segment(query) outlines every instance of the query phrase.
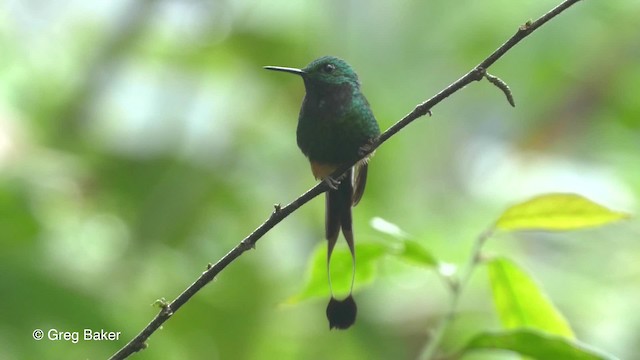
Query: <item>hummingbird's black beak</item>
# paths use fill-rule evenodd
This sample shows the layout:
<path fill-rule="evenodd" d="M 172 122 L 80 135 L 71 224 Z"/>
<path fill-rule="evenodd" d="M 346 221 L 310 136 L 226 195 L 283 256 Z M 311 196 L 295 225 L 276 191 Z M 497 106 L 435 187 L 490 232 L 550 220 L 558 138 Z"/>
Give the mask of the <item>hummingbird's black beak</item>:
<path fill-rule="evenodd" d="M 303 70 L 295 68 L 284 67 L 272 66 L 264 66 L 264 69 L 278 71 L 286 72 L 303 76 L 305 73 Z"/>

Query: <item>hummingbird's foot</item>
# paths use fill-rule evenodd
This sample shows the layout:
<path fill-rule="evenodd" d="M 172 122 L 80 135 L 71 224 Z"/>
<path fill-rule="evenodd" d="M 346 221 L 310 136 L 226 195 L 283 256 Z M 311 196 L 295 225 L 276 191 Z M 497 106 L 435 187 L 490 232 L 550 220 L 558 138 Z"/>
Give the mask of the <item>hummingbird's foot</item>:
<path fill-rule="evenodd" d="M 341 179 L 336 179 L 330 176 L 328 176 L 323 179 L 323 181 L 333 190 L 337 190 L 339 185 L 340 185 Z"/>
<path fill-rule="evenodd" d="M 367 142 L 358 149 L 358 153 L 361 157 L 367 154 L 368 154 L 372 153 L 373 149 L 373 145 L 374 139 L 369 139 Z"/>

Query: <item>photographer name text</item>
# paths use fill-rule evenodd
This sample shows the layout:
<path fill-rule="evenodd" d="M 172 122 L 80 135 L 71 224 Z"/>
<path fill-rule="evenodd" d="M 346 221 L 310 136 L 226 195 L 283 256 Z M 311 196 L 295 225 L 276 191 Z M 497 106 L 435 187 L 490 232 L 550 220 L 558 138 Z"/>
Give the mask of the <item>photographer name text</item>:
<path fill-rule="evenodd" d="M 39 329 L 35 329 L 32 335 L 35 340 L 41 340 L 46 339 L 52 341 L 67 341 L 75 344 L 81 341 L 114 341 L 119 340 L 121 333 L 120 331 L 108 331 L 101 329 L 98 331 L 91 329 L 84 329 L 81 331 L 64 331 L 53 328 L 46 331 Z"/>

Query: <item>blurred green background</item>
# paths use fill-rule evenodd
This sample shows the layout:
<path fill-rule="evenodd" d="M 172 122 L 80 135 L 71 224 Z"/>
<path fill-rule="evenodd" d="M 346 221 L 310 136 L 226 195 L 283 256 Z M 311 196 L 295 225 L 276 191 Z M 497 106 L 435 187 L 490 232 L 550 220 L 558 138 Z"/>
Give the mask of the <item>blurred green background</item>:
<path fill-rule="evenodd" d="M 157 298 L 173 299 L 202 272 L 268 217 L 274 203 L 288 203 L 315 183 L 295 141 L 296 118 L 305 88 L 297 77 L 263 71 L 262 65 L 302 67 L 318 56 L 330 54 L 345 58 L 357 71 L 382 130 L 473 67 L 516 31 L 518 26 L 555 6 L 560 0 L 414 1 L 209 1 L 157 0 L 77 1 L 0 1 L 0 340 L 0 359 L 68 358 L 99 359 L 108 357 L 140 331 L 159 310 L 151 305 Z M 475 83 L 433 108 L 433 117 L 420 119 L 381 147 L 372 161 L 367 193 L 355 212 L 356 241 L 363 243 L 391 241 L 370 225 L 375 216 L 396 224 L 445 262 L 460 265 L 468 258 L 473 241 L 507 206 L 543 192 L 575 192 L 614 209 L 637 213 L 640 190 L 640 45 L 638 39 L 640 1 L 582 1 L 520 44 L 489 70 L 510 84 L 518 106 L 512 109 L 498 90 L 486 82 Z M 324 202 L 320 197 L 287 218 L 187 304 L 148 340 L 149 347 L 134 359 L 414 359 L 448 306 L 449 294 L 434 273 L 387 257 L 378 263 L 376 281 L 357 292 L 360 316 L 355 327 L 345 332 L 329 331 L 325 316 L 326 297 L 284 306 L 285 301 L 303 288 L 308 261 L 324 235 Z M 569 320 L 581 341 L 629 360 L 640 352 L 640 242 L 640 224 L 635 220 L 599 229 L 558 234 L 536 232 L 492 238 L 486 253 L 510 256 L 531 273 Z M 500 328 L 490 298 L 485 269 L 479 268 L 461 300 L 459 317 L 446 334 L 443 351 L 451 352 L 477 331 Z M 119 341 L 34 341 L 31 335 L 35 328 L 80 331 L 85 328 L 123 332 Z M 482 354 L 474 358 L 511 358 L 507 355 Z"/>

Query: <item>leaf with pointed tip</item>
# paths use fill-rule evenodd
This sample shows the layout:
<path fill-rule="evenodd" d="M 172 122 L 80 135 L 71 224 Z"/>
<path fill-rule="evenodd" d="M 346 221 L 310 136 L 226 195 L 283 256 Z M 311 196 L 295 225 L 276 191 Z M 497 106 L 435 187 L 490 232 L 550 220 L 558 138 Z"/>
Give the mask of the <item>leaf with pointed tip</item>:
<path fill-rule="evenodd" d="M 325 298 L 329 296 L 329 288 L 327 276 L 326 252 L 327 250 L 326 243 L 323 242 L 316 247 L 309 262 L 308 274 L 306 282 L 302 290 L 285 301 L 285 304 L 294 304 L 304 300 L 315 298 Z M 373 282 L 377 273 L 376 263 L 381 257 L 389 252 L 390 248 L 384 245 L 376 243 L 362 243 L 356 245 L 356 269 L 354 289 L 360 288 Z M 352 269 L 351 256 L 349 250 L 345 247 L 336 247 L 333 252 L 331 262 L 331 278 L 334 291 L 338 297 L 347 294 L 350 286 L 352 274 Z"/>
<path fill-rule="evenodd" d="M 567 321 L 529 275 L 511 260 L 504 258 L 495 258 L 488 263 L 489 278 L 495 305 L 500 319 L 504 327 L 508 329 L 527 327 L 542 330 L 552 334 L 573 338 L 573 333 Z"/>
<path fill-rule="evenodd" d="M 526 230 L 543 230 L 552 231 L 573 230 L 604 225 L 627 218 L 629 214 L 611 210 L 577 194 L 556 194 L 542 194 L 522 203 L 512 206 L 503 213 L 497 221 L 495 227 L 501 230 L 509 231 Z"/>
<path fill-rule="evenodd" d="M 589 349 L 587 346 L 576 341 L 528 329 L 516 329 L 518 330 L 496 333 L 482 333 L 475 336 L 463 349 L 459 357 L 471 352 L 481 350 L 505 350 L 512 351 L 529 358 L 543 360 L 553 359 L 574 360 L 617 360 L 614 356 L 602 353 L 593 349 Z"/>

